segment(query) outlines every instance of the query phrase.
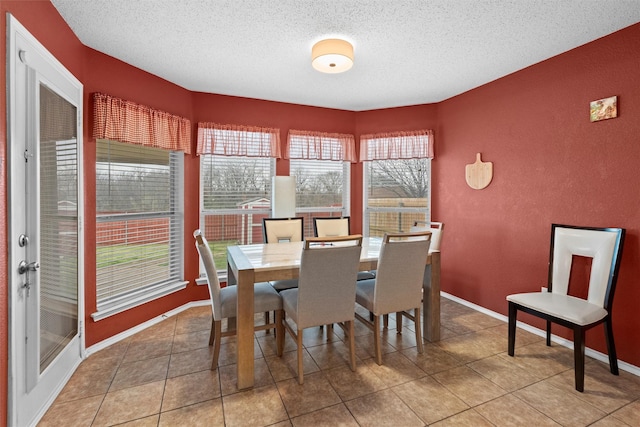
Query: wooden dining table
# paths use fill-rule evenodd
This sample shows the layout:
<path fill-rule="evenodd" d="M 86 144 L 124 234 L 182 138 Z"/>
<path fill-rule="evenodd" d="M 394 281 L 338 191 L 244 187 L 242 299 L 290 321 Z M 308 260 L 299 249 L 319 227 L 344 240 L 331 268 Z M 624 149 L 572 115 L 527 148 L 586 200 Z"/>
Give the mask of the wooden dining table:
<path fill-rule="evenodd" d="M 298 278 L 303 242 L 289 242 L 285 243 L 228 246 L 227 251 L 228 274 L 227 285 L 237 285 L 237 316 L 236 320 L 237 334 L 237 387 L 242 390 L 254 386 L 254 304 L 253 289 L 254 283 L 277 280 L 292 279 Z M 440 340 L 440 251 L 430 251 L 425 263 L 425 272 L 423 282 L 423 330 L 424 338 L 432 342 Z M 376 269 L 382 242 L 382 238 L 363 238 L 359 269 L 364 272 Z"/>

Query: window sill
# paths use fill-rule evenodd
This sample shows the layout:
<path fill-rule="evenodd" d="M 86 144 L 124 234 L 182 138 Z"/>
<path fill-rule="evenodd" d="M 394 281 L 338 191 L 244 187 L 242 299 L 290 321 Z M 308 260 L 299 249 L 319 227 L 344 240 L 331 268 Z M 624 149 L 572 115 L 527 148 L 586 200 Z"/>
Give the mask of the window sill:
<path fill-rule="evenodd" d="M 175 292 L 185 289 L 188 283 L 187 281 L 180 281 L 168 285 L 164 284 L 156 287 L 145 289 L 143 293 L 130 298 L 125 301 L 104 306 L 94 313 L 91 316 L 95 322 L 102 320 L 108 317 L 112 316 L 162 297 L 166 296 Z"/>

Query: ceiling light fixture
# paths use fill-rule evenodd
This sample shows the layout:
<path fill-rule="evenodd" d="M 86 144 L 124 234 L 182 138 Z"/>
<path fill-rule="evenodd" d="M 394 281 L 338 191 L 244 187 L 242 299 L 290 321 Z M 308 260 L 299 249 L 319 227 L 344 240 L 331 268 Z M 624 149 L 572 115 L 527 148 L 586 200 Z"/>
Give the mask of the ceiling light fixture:
<path fill-rule="evenodd" d="M 347 41 L 339 39 L 327 39 L 317 42 L 312 49 L 312 64 L 315 69 L 321 72 L 328 73 L 340 73 L 349 70 L 353 65 L 354 54 L 353 53 L 353 46 Z"/>

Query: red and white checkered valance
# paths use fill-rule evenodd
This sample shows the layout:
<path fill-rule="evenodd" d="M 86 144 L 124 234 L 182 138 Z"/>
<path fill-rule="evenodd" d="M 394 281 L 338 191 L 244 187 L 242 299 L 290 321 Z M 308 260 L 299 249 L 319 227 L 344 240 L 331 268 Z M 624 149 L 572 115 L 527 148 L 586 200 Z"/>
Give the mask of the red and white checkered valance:
<path fill-rule="evenodd" d="M 191 125 L 190 120 L 126 100 L 99 93 L 93 93 L 94 105 L 94 119 L 93 136 L 97 139 L 105 139 L 170 150 L 191 153 Z"/>
<path fill-rule="evenodd" d="M 361 135 L 360 140 L 360 161 L 387 160 L 424 158 L 434 158 L 434 138 L 432 130 L 418 130 L 416 131 L 404 131 L 374 134 Z"/>

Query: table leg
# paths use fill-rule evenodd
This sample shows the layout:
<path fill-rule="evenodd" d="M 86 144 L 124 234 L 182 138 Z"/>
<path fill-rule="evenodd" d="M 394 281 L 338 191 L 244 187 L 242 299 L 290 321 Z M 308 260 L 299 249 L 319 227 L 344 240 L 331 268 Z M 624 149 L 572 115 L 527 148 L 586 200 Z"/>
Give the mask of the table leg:
<path fill-rule="evenodd" d="M 237 307 L 237 381 L 238 389 L 243 389 L 253 387 L 254 383 L 254 294 L 253 289 L 255 276 L 253 270 L 244 270 L 238 272 L 237 283 L 238 288 Z"/>
<path fill-rule="evenodd" d="M 423 326 L 424 336 L 429 342 L 440 341 L 440 252 L 431 252 L 431 263 L 425 266 L 425 272 L 423 280 Z"/>

